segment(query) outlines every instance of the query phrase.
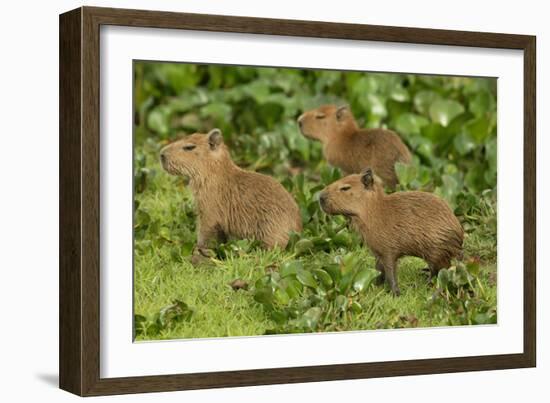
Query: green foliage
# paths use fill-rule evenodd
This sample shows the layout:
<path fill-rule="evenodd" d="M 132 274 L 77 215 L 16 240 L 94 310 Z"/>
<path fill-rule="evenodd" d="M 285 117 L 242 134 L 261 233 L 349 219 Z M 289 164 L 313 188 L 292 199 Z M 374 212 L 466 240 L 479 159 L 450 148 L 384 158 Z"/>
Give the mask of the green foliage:
<path fill-rule="evenodd" d="M 428 306 L 434 313 L 434 318 L 448 325 L 464 325 L 487 324 L 495 324 L 497 320 L 497 316 L 496 307 L 487 301 L 484 288 L 479 278 L 480 270 L 480 266 L 479 262 L 474 260 L 466 263 L 461 263 L 448 269 L 444 269 L 439 272 L 436 282 L 436 291 L 430 299 Z"/>
<path fill-rule="evenodd" d="M 164 307 L 157 313 L 148 318 L 142 315 L 134 314 L 134 326 L 136 335 L 141 335 L 145 337 L 151 337 L 158 336 L 163 331 L 172 329 L 177 322 L 189 321 L 193 314 L 193 309 L 191 308 L 185 303 L 179 300 L 174 300 L 171 304 Z"/>
<path fill-rule="evenodd" d="M 365 267 L 359 256 L 352 254 L 347 254 L 343 256 L 336 256 L 333 263 L 318 261 L 309 262 L 307 269 L 299 259 L 286 262 L 280 267 L 280 271 L 273 271 L 258 280 L 255 285 L 254 299 L 262 305 L 276 325 L 273 329 L 268 329 L 265 333 L 291 333 L 335 330 L 339 328 L 349 315 L 361 313 L 364 309 L 358 300 L 361 293 L 365 292 L 379 274 L 375 269 Z"/>
<path fill-rule="evenodd" d="M 134 202 L 135 324 L 137 340 L 189 337 L 212 337 L 274 333 L 309 332 L 428 326 L 471 323 L 493 323 L 496 303 L 496 79 L 415 75 L 138 62 L 134 63 Z M 435 291 L 421 273 L 422 261 L 404 258 L 400 264 L 401 297 L 393 298 L 386 287 L 374 287 L 374 260 L 343 217 L 325 215 L 318 206 L 318 192 L 342 176 L 339 170 L 326 165 L 320 144 L 307 139 L 299 133 L 295 120 L 302 112 L 325 103 L 348 104 L 362 127 L 384 127 L 397 131 L 415 155 L 411 165 L 396 164 L 400 190 L 418 189 L 433 192 L 447 199 L 466 230 L 465 255 L 479 260 L 479 271 L 460 263 L 439 275 L 450 277 L 444 285 L 438 278 Z M 279 180 L 297 201 L 304 225 L 303 232 L 292 234 L 287 250 L 263 251 L 254 240 L 232 240 L 217 246 L 209 267 L 193 268 L 189 262 L 196 239 L 196 214 L 194 202 L 183 178 L 170 176 L 161 170 L 158 160 L 159 149 L 182 133 L 205 132 L 219 126 L 235 162 L 245 169 L 269 174 Z M 237 278 L 251 287 L 231 288 Z M 183 294 L 186 298 L 185 310 L 175 303 Z M 472 285 L 458 282 L 467 277 Z"/>
<path fill-rule="evenodd" d="M 274 174 L 285 175 L 300 167 L 316 168 L 323 162 L 319 144 L 305 139 L 297 129 L 294 121 L 302 111 L 327 103 L 349 104 L 357 119 L 367 127 L 386 127 L 397 131 L 418 157 L 417 164 L 422 165 L 431 179 L 430 183 L 419 183 L 429 190 L 444 187 L 443 175 L 460 190 L 465 189 L 475 193 L 496 186 L 496 80 L 484 78 L 450 77 L 438 77 L 404 74 L 394 74 L 215 66 L 140 62 L 135 64 L 137 144 L 153 137 L 161 142 L 181 132 L 206 131 L 214 127 L 220 127 L 236 161 L 242 166 Z M 453 203 L 455 195 L 443 192 Z"/>

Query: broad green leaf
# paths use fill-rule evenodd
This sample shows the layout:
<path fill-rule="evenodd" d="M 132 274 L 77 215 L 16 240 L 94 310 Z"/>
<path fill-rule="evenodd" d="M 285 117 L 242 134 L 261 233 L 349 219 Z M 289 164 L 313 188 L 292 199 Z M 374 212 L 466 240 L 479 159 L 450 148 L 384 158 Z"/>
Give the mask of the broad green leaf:
<path fill-rule="evenodd" d="M 358 292 L 360 292 L 367 288 L 375 279 L 379 276 L 380 272 L 374 269 L 363 269 L 357 273 L 353 281 L 353 289 Z"/>
<path fill-rule="evenodd" d="M 262 304 L 269 306 L 271 306 L 273 302 L 273 292 L 270 287 L 262 287 L 264 288 L 257 289 L 254 294 L 254 300 Z"/>
<path fill-rule="evenodd" d="M 310 272 L 304 269 L 299 269 L 296 276 L 299 282 L 308 287 L 315 289 L 317 289 L 318 285 L 313 276 Z"/>
<path fill-rule="evenodd" d="M 407 102 L 410 98 L 408 91 L 404 88 L 400 86 L 395 86 L 390 93 L 390 98 L 398 102 Z"/>
<path fill-rule="evenodd" d="M 476 146 L 475 142 L 471 138 L 467 132 L 463 132 L 455 136 L 453 143 L 456 149 L 461 156 L 468 154 L 474 150 L 475 150 Z"/>
<path fill-rule="evenodd" d="M 361 313 L 363 309 L 362 305 L 358 302 L 357 301 L 353 301 L 351 304 L 350 308 L 352 312 L 356 314 Z"/>
<path fill-rule="evenodd" d="M 284 278 L 292 275 L 296 275 L 298 271 L 299 270 L 303 269 L 303 266 L 301 261 L 295 260 L 284 262 L 280 269 L 280 275 Z"/>
<path fill-rule="evenodd" d="M 147 122 L 150 129 L 162 135 L 168 134 L 170 128 L 168 121 L 171 113 L 170 109 L 165 106 L 159 106 L 150 112 L 148 116 Z"/>
<path fill-rule="evenodd" d="M 288 294 L 290 298 L 296 298 L 300 297 L 302 292 L 303 288 L 302 284 L 298 281 L 293 279 L 287 279 L 287 285 L 285 289 L 286 293 Z"/>
<path fill-rule="evenodd" d="M 322 312 L 321 308 L 317 307 L 313 307 L 309 309 L 308 309 L 303 315 L 301 319 L 304 326 L 305 327 L 309 329 L 314 330 L 318 327 L 317 326 L 322 314 Z"/>
<path fill-rule="evenodd" d="M 464 108 L 462 104 L 456 101 L 447 99 L 441 99 L 432 103 L 429 109 L 429 113 L 431 118 L 433 122 L 438 123 L 445 127 L 457 116 L 464 112 Z"/>
<path fill-rule="evenodd" d="M 306 253 L 311 251 L 314 247 L 314 243 L 311 240 L 307 239 L 302 239 L 297 242 L 296 243 L 294 249 L 297 256 L 300 256 Z"/>
<path fill-rule="evenodd" d="M 343 295 L 338 295 L 335 300 L 334 303 L 336 310 L 341 312 L 346 311 L 348 303 L 348 302 L 347 298 Z"/>
<path fill-rule="evenodd" d="M 395 170 L 400 184 L 406 187 L 417 177 L 417 169 L 415 165 L 411 164 L 405 164 L 398 161 L 395 165 Z"/>
<path fill-rule="evenodd" d="M 418 92 L 414 97 L 413 103 L 417 111 L 424 115 L 428 115 L 429 109 L 432 103 L 440 98 L 439 94 L 433 91 L 424 90 Z"/>
<path fill-rule="evenodd" d="M 351 285 L 353 281 L 354 275 L 355 277 L 355 272 L 351 271 L 349 272 L 348 272 L 343 275 L 339 284 L 339 290 L 342 294 L 346 294 L 348 292 Z"/>
<path fill-rule="evenodd" d="M 490 120 L 486 117 L 480 117 L 467 123 L 464 130 L 468 133 L 469 137 L 476 141 L 478 144 L 482 144 L 485 140 L 490 134 L 491 128 L 491 124 Z"/>
<path fill-rule="evenodd" d="M 326 287 L 330 287 L 333 285 L 333 281 L 330 275 L 325 271 L 321 269 L 314 269 L 313 272 L 314 276 Z"/>
<path fill-rule="evenodd" d="M 340 282 L 339 281 L 342 275 L 340 267 L 338 264 L 327 264 L 329 265 L 324 265 L 323 268 L 326 272 L 328 272 L 332 279 L 334 283 Z"/>
<path fill-rule="evenodd" d="M 395 128 L 397 132 L 404 135 L 419 134 L 421 133 L 421 129 L 429 123 L 429 120 L 423 116 L 411 113 L 406 113 L 399 116 L 395 122 Z"/>
<path fill-rule="evenodd" d="M 274 299 L 278 304 L 282 305 L 286 305 L 290 302 L 290 297 L 285 290 L 281 289 L 282 288 L 278 288 L 274 291 L 273 295 Z"/>
<path fill-rule="evenodd" d="M 468 106 L 470 111 L 477 117 L 484 116 L 491 112 L 495 110 L 495 106 L 496 102 L 493 96 L 490 92 L 486 91 L 480 91 L 470 98 L 469 104 Z"/>

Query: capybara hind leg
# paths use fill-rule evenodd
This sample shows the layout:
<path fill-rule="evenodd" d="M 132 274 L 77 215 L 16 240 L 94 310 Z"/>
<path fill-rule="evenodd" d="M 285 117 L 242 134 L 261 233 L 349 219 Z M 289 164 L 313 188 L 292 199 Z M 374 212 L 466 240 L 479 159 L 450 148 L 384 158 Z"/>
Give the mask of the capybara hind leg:
<path fill-rule="evenodd" d="M 380 273 L 380 274 L 376 280 L 376 284 L 379 285 L 383 285 L 385 281 L 385 271 L 384 266 L 381 261 L 379 256 L 376 256 L 376 263 L 375 267 Z"/>
<path fill-rule="evenodd" d="M 391 289 L 394 296 L 400 296 L 400 290 L 398 286 L 397 276 L 396 269 L 396 259 L 392 257 L 385 257 L 382 259 L 382 263 L 384 270 L 385 278 L 389 285 Z"/>
<path fill-rule="evenodd" d="M 430 282 L 435 278 L 437 278 L 440 268 L 430 263 L 428 266 L 428 281 Z"/>

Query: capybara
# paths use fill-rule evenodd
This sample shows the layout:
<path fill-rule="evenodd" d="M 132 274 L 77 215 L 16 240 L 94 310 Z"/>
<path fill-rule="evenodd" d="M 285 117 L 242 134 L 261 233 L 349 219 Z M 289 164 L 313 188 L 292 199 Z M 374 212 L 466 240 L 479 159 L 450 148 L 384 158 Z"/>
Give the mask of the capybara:
<path fill-rule="evenodd" d="M 363 241 L 373 253 L 376 259 L 376 268 L 389 284 L 395 296 L 400 294 L 396 271 L 397 260 L 403 256 L 415 256 L 423 259 L 427 262 L 431 276 L 436 275 L 440 269 L 448 267 L 452 258 L 461 257 L 464 233 L 462 226 L 445 201 L 433 194 L 419 191 L 409 191 L 386 194 L 379 178 L 375 176 L 372 169 L 368 168 L 361 174 L 349 175 L 329 185 L 321 192 L 319 197 L 321 208 L 329 215 L 343 215 L 349 218 L 353 227 L 361 234 Z"/>
<path fill-rule="evenodd" d="M 321 142 L 323 146 L 323 153 L 328 163 L 341 169 L 345 175 L 362 172 L 367 166 L 374 170 L 388 188 L 394 189 L 398 182 L 395 170 L 395 162 L 401 162 L 407 164 L 411 162 L 411 153 L 398 135 L 392 131 L 384 129 L 360 129 L 350 109 L 346 106 L 325 105 L 304 113 L 297 119 L 300 130 L 304 136 Z"/>
<path fill-rule="evenodd" d="M 266 249 L 278 246 L 283 248 L 287 245 L 290 231 L 300 231 L 302 227 L 299 209 L 294 199 L 279 182 L 269 176 L 241 169 L 232 160 L 220 130 L 215 128 L 206 134 L 196 133 L 185 137 L 168 145 L 161 150 L 160 157 L 163 168 L 172 175 L 181 175 L 189 178 L 189 185 L 194 197 L 198 211 L 198 229 L 197 250 L 204 255 L 214 241 L 223 241 L 229 238 L 259 240 Z"/>

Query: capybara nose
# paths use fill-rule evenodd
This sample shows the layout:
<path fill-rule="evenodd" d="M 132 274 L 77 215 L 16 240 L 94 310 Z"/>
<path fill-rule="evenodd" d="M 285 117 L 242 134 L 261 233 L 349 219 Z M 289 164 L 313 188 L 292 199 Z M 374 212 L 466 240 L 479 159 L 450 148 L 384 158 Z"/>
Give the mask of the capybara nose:
<path fill-rule="evenodd" d="M 164 152 L 161 152 L 160 157 L 162 163 L 164 163 L 166 160 L 166 156 Z"/>
<path fill-rule="evenodd" d="M 319 196 L 319 201 L 322 206 L 325 205 L 327 200 L 328 196 L 326 193 L 322 192 Z"/>

